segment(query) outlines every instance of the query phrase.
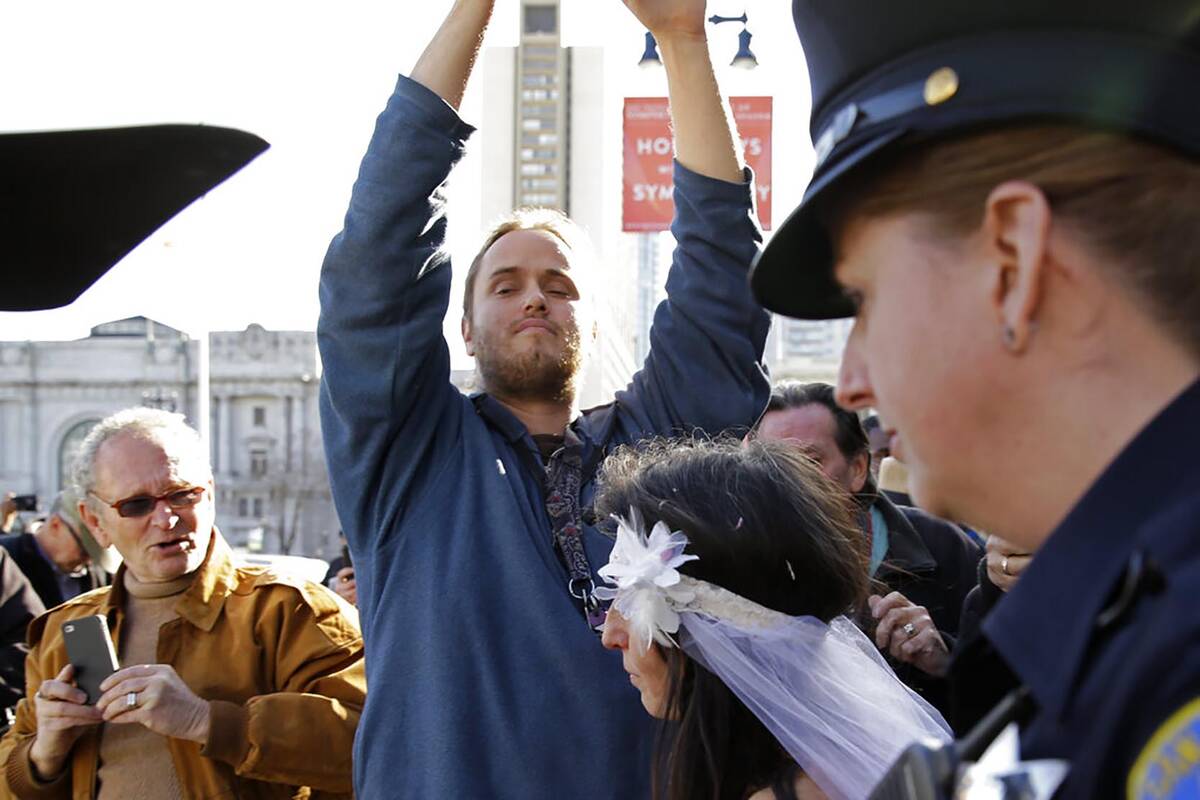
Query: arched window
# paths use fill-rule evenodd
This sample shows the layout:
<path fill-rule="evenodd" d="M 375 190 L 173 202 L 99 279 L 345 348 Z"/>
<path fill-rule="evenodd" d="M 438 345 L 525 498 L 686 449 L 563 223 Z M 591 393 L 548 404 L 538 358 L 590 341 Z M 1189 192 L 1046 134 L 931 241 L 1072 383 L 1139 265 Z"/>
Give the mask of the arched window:
<path fill-rule="evenodd" d="M 63 489 L 70 483 L 74 462 L 78 454 L 81 444 L 91 430 L 100 420 L 96 418 L 82 421 L 71 427 L 63 437 L 59 450 L 59 490 Z"/>

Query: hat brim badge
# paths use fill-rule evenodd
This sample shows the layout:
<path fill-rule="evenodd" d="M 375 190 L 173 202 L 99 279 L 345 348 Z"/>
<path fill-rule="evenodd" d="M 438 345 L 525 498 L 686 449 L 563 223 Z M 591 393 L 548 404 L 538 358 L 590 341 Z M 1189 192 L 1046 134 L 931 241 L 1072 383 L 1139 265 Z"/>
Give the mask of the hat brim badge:
<path fill-rule="evenodd" d="M 959 87 L 959 77 L 955 70 L 949 67 L 942 67 L 930 74 L 925 83 L 923 93 L 925 103 L 929 106 L 939 105 L 949 100 L 957 94 Z"/>

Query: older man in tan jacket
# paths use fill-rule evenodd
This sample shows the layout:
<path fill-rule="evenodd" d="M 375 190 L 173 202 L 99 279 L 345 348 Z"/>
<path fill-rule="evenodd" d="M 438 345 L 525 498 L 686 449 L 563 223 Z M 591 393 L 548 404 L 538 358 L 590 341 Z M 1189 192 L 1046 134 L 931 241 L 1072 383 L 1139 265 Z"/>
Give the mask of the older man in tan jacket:
<path fill-rule="evenodd" d="M 255 568 L 239 567 L 216 527 L 212 472 L 198 436 L 176 414 L 136 408 L 103 420 L 83 443 L 76 473 L 81 514 L 102 545 L 115 545 L 125 561 L 112 586 L 85 594 L 33 621 L 26 675 L 29 697 L 18 706 L 16 723 L 0 743 L 3 783 L 18 798 L 120 798 L 124 800 L 213 797 L 282 798 L 351 793 L 351 746 L 365 694 L 361 638 L 355 612 L 322 586 Z M 93 706 L 75 684 L 63 641 L 62 622 L 96 614 L 106 616 L 122 668 L 101 684 L 101 695 Z"/>

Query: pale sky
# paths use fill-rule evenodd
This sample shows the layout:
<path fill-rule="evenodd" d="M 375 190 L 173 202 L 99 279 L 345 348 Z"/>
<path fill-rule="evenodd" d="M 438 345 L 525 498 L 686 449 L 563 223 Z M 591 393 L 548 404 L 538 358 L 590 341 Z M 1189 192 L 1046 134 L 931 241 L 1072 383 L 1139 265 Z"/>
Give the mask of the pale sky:
<path fill-rule="evenodd" d="M 80 338 L 97 323 L 142 314 L 195 335 L 211 330 L 239 330 L 254 321 L 270 329 L 314 329 L 318 311 L 316 289 L 320 264 L 330 238 L 340 229 L 352 182 L 375 119 L 400 72 L 408 72 L 452 0 L 346 0 L 318 3 L 305 0 L 210 0 L 192 3 L 134 0 L 0 3 L 0 130 L 9 131 L 187 122 L 229 126 L 255 132 L 273 145 L 264 155 L 168 223 L 69 307 L 37 313 L 0 313 L 0 340 Z M 736 48 L 736 24 L 709 30 L 722 84 L 728 94 L 775 94 L 774 215 L 777 225 L 800 199 L 812 162 L 807 132 L 808 84 L 787 0 L 709 0 L 708 14 L 737 15 L 747 10 L 760 67 L 749 74 L 724 68 Z M 563 0 L 563 45 L 605 46 L 607 57 L 637 61 L 642 49 L 642 29 L 618 0 Z M 487 45 L 516 45 L 517 0 L 500 0 Z M 661 93 L 660 78 L 630 69 L 625 95 Z M 467 122 L 480 123 L 477 80 L 462 107 Z M 456 184 L 460 193 L 471 191 L 465 180 Z"/>

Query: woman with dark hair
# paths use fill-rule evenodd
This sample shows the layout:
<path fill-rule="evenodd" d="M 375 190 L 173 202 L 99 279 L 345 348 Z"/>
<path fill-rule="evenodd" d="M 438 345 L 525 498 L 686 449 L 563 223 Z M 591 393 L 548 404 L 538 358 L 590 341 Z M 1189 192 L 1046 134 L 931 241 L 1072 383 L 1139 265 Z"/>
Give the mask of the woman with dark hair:
<path fill-rule="evenodd" d="M 598 572 L 615 586 L 603 640 L 606 647 L 622 651 L 624 665 L 649 714 L 673 723 L 661 729 L 655 766 L 657 795 L 669 799 L 863 797 L 903 747 L 920 737 L 949 738 L 938 713 L 900 683 L 865 636 L 843 616 L 861 606 L 868 590 L 868 557 L 842 491 L 792 447 L 771 443 L 674 441 L 619 451 L 604 464 L 595 508 L 618 523 L 617 541 L 609 564 Z"/>

